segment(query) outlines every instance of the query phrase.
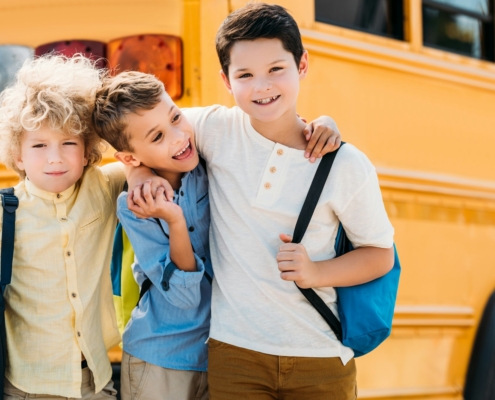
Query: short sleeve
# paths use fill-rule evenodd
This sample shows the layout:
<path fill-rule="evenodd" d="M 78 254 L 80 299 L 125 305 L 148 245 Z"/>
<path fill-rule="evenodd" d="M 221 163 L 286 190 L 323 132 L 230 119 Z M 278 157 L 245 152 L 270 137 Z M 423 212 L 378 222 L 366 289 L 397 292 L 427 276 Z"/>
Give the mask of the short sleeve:
<path fill-rule="evenodd" d="M 394 230 L 388 218 L 383 201 L 375 168 L 364 154 L 350 144 L 346 144 L 338 153 L 331 175 L 332 180 L 331 189 L 333 195 L 333 208 L 354 247 L 362 247 L 369 246 L 383 248 L 390 248 L 393 244 Z"/>

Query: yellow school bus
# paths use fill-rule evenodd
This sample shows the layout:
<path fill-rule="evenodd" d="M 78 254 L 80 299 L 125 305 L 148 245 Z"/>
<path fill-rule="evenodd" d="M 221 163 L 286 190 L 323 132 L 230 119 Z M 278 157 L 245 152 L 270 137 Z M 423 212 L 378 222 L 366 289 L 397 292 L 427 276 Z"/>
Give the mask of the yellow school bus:
<path fill-rule="evenodd" d="M 385 205 L 396 232 L 395 238 L 403 269 L 391 337 L 373 352 L 357 360 L 359 399 L 386 399 L 462 399 L 467 384 L 466 399 L 495 399 L 494 376 L 495 317 L 490 305 L 481 324 L 482 314 L 495 287 L 495 104 L 494 23 L 495 2 L 491 0 L 280 0 L 274 2 L 287 8 L 298 22 L 310 62 L 309 74 L 302 84 L 297 111 L 308 120 L 323 114 L 331 115 L 337 122 L 345 140 L 354 144 L 367 154 L 377 169 Z M 0 0 L 0 63 L 9 64 L 1 51 L 6 46 L 24 46 L 35 48 L 52 42 L 86 40 L 110 44 L 117 39 L 151 34 L 180 38 L 179 59 L 175 65 L 178 105 L 183 106 L 202 106 L 217 103 L 233 106 L 234 102 L 221 83 L 214 45 L 215 30 L 230 12 L 247 3 L 242 0 Z M 1 186 L 16 183 L 14 174 L 4 168 L 0 170 Z M 111 357 L 118 362 L 118 351 L 112 351 Z"/>

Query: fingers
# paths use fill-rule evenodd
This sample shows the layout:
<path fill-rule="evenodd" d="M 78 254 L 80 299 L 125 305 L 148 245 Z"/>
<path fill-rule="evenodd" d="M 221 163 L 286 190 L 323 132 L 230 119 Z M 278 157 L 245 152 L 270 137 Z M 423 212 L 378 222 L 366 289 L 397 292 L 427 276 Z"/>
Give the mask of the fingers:
<path fill-rule="evenodd" d="M 291 243 L 292 241 L 292 236 L 287 234 L 286 234 L 283 233 L 279 235 L 279 238 L 283 241 L 281 242 L 287 243 Z"/>

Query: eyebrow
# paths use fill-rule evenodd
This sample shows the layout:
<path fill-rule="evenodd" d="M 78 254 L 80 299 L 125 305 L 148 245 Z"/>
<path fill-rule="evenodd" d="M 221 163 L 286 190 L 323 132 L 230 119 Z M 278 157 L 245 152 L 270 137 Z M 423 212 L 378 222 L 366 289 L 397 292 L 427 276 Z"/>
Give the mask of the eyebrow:
<path fill-rule="evenodd" d="M 146 133 L 145 138 L 145 139 L 154 131 L 158 128 L 158 125 L 156 125 L 156 126 L 152 128 Z"/>
<path fill-rule="evenodd" d="M 268 64 L 268 65 L 272 65 L 277 63 L 286 61 L 286 59 L 280 59 L 276 60 Z M 239 68 L 234 71 L 234 73 L 241 72 L 248 70 L 250 68 Z"/>

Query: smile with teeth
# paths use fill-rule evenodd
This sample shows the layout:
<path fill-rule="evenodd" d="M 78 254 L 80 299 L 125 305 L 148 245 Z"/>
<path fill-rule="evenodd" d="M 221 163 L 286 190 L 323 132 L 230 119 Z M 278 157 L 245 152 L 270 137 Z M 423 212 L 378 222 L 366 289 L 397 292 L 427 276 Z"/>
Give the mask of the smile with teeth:
<path fill-rule="evenodd" d="M 276 100 L 281 96 L 278 95 L 276 96 L 270 97 L 262 99 L 256 100 L 254 100 L 255 103 L 260 104 L 267 104 L 272 102 Z"/>
<path fill-rule="evenodd" d="M 180 151 L 173 156 L 176 157 L 177 157 L 184 153 L 190 146 L 190 142 L 188 141 L 187 145 Z"/>

